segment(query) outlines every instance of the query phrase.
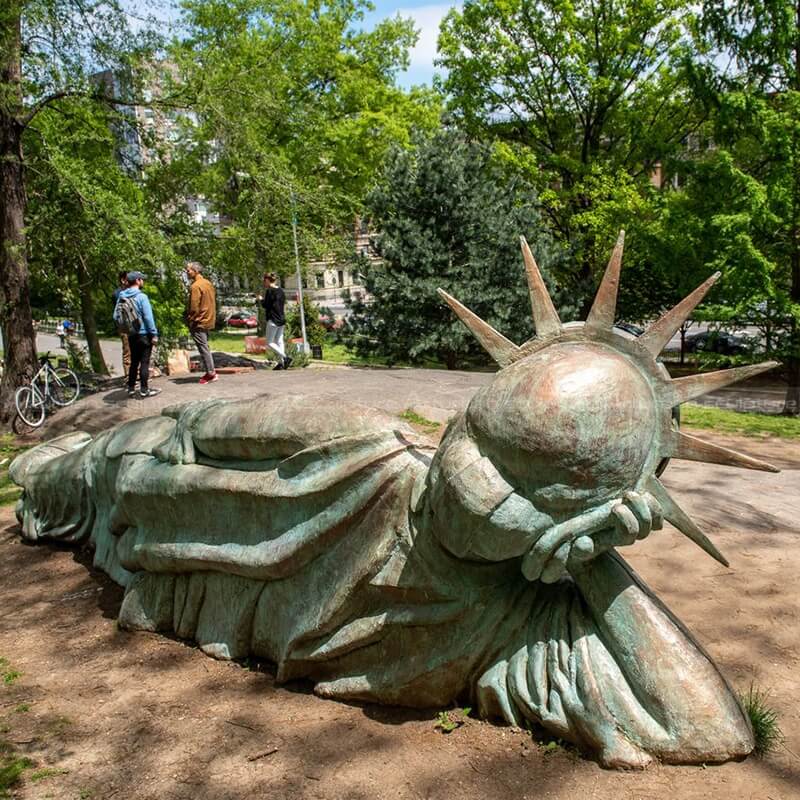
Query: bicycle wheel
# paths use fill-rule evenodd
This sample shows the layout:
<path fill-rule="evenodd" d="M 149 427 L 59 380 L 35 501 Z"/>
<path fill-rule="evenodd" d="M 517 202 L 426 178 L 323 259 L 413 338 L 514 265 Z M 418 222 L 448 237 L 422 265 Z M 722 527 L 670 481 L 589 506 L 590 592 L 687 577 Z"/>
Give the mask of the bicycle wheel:
<path fill-rule="evenodd" d="M 62 407 L 70 405 L 79 397 L 80 387 L 79 381 L 75 373 L 64 367 L 52 370 L 49 384 L 50 398 L 55 405 Z"/>
<path fill-rule="evenodd" d="M 34 428 L 38 427 L 44 422 L 45 416 L 45 412 L 44 403 L 38 391 L 29 386 L 24 386 L 17 389 L 15 396 L 15 404 L 19 418 L 27 425 Z"/>

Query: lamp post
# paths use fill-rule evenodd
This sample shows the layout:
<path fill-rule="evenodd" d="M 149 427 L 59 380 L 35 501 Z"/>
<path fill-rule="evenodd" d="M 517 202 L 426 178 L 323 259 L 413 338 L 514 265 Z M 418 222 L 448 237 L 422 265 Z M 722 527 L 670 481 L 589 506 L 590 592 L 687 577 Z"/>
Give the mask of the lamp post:
<path fill-rule="evenodd" d="M 300 264 L 297 233 L 297 219 L 295 197 L 294 192 L 291 193 L 292 209 L 292 227 L 294 248 L 296 267 L 296 275 L 298 291 L 298 297 L 301 327 L 301 332 L 303 343 L 303 349 L 304 353 L 309 353 L 309 347 L 307 337 L 303 298 L 302 276 Z"/>

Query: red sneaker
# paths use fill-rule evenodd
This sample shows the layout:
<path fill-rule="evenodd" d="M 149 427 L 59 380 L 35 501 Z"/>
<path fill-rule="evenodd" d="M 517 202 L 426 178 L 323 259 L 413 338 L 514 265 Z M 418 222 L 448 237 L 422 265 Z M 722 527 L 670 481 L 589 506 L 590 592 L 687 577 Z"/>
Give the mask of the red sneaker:
<path fill-rule="evenodd" d="M 216 372 L 212 373 L 206 373 L 198 382 L 202 385 L 213 382 L 218 380 L 218 376 Z"/>

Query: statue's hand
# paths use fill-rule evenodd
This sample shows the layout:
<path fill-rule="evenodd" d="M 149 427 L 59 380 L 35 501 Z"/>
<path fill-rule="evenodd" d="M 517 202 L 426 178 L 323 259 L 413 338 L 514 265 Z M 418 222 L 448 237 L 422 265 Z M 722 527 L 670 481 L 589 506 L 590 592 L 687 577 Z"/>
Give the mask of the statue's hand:
<path fill-rule="evenodd" d="M 622 498 L 612 501 L 552 527 L 540 537 L 523 558 L 522 571 L 526 578 L 547 583 L 555 582 L 570 570 L 612 548 L 631 544 L 637 540 L 645 538 L 652 531 L 662 528 L 662 509 L 656 498 L 649 493 L 627 492 Z"/>

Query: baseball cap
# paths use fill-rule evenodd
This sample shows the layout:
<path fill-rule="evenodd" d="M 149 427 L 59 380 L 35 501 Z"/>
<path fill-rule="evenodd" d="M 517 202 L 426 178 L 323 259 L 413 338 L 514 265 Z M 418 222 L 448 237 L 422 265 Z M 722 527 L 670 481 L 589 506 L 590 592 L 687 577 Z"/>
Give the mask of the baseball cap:
<path fill-rule="evenodd" d="M 127 274 L 127 281 L 132 282 L 140 279 L 144 280 L 146 276 L 142 273 L 138 271 L 132 271 Z"/>

